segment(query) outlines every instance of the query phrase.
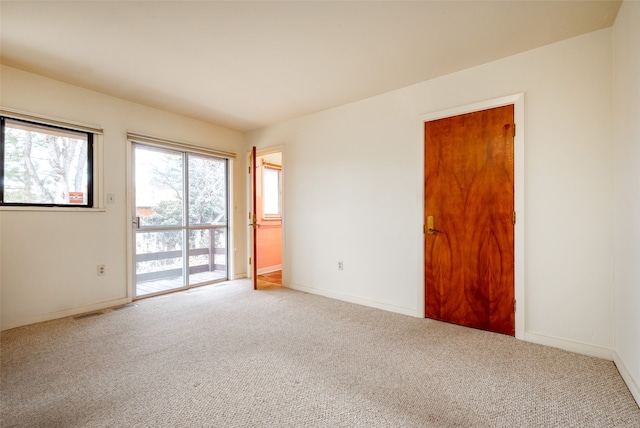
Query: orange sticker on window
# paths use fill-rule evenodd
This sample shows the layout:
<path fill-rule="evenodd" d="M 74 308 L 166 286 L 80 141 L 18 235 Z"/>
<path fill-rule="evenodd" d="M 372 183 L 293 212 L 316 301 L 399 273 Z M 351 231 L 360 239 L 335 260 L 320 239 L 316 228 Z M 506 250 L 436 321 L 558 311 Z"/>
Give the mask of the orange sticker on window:
<path fill-rule="evenodd" d="M 69 192 L 69 203 L 72 204 L 82 204 L 83 202 L 83 192 Z"/>

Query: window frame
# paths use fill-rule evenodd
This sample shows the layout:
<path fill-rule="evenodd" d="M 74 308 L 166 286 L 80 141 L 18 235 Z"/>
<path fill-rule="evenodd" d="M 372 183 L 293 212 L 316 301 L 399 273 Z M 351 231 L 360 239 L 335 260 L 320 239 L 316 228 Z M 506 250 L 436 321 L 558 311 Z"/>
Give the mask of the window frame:
<path fill-rule="evenodd" d="M 105 211 L 102 199 L 102 128 L 90 125 L 48 117 L 2 107 L 0 109 L 0 211 L 78 211 L 82 212 L 93 211 Z M 16 121 L 35 126 L 68 132 L 87 134 L 87 203 L 81 204 L 30 203 L 18 202 L 5 202 L 4 176 L 5 160 L 5 148 L 4 144 L 5 122 L 7 120 Z"/>
<path fill-rule="evenodd" d="M 263 220 L 282 220 L 282 166 L 274 163 L 267 162 L 263 160 L 262 164 L 262 216 Z M 267 199 L 266 184 L 266 177 L 265 177 L 267 169 L 273 170 L 277 171 L 278 175 L 278 213 L 276 214 L 266 212 Z"/>

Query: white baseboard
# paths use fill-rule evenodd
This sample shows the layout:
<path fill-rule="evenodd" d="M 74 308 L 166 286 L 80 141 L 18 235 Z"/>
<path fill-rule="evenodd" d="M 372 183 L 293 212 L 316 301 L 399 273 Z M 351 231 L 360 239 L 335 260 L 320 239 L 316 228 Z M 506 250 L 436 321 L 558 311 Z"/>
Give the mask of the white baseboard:
<path fill-rule="evenodd" d="M 613 353 L 612 349 L 597 346 L 569 340 L 530 332 L 525 332 L 524 339 L 526 341 L 557 348 L 572 352 L 613 361 Z"/>
<path fill-rule="evenodd" d="M 248 278 L 248 274 L 245 272 L 243 273 L 238 273 L 233 276 L 232 280 L 237 280 L 241 279 Z"/>
<path fill-rule="evenodd" d="M 59 311 L 34 316 L 20 317 L 10 317 L 2 320 L 2 330 L 6 330 L 14 328 L 37 323 L 76 315 L 114 307 L 130 303 L 133 301 L 129 298 L 122 298 L 120 299 L 110 300 L 81 306 Z"/>
<path fill-rule="evenodd" d="M 285 284 L 286 287 L 293 289 L 334 299 L 348 302 L 392 312 L 410 316 L 422 318 L 421 314 L 418 314 L 416 309 L 387 304 L 371 300 L 345 294 L 325 290 L 293 283 Z"/>
<path fill-rule="evenodd" d="M 640 385 L 636 379 L 631 374 L 623 360 L 618 353 L 614 349 L 613 354 L 613 360 L 618 370 L 630 391 L 639 407 L 640 405 Z"/>
<path fill-rule="evenodd" d="M 282 266 L 280 263 L 279 265 L 275 265 L 262 268 L 258 268 L 257 271 L 258 275 L 262 275 L 268 273 L 274 272 L 275 271 L 282 270 Z"/>

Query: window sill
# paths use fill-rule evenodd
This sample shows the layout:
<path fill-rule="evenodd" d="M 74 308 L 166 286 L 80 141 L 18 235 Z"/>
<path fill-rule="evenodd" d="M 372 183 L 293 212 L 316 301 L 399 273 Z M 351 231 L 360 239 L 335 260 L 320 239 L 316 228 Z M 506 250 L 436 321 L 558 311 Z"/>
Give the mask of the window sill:
<path fill-rule="evenodd" d="M 106 212 L 106 208 L 100 207 L 87 208 L 75 207 L 50 207 L 20 206 L 0 206 L 0 211 L 20 211 L 43 212 Z"/>

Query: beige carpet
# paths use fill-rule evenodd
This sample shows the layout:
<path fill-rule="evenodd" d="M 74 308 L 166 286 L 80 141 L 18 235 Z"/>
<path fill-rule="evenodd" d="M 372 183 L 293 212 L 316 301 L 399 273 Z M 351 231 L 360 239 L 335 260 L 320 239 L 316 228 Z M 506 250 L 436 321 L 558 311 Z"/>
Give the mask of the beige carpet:
<path fill-rule="evenodd" d="M 281 288 L 253 291 L 249 281 L 243 280 L 139 301 L 136 306 L 104 311 L 101 315 L 57 320 L 2 332 L 1 343 L 1 426 L 9 427 L 640 427 L 640 410 L 611 362 L 519 341 L 507 336 L 382 311 Z"/>

